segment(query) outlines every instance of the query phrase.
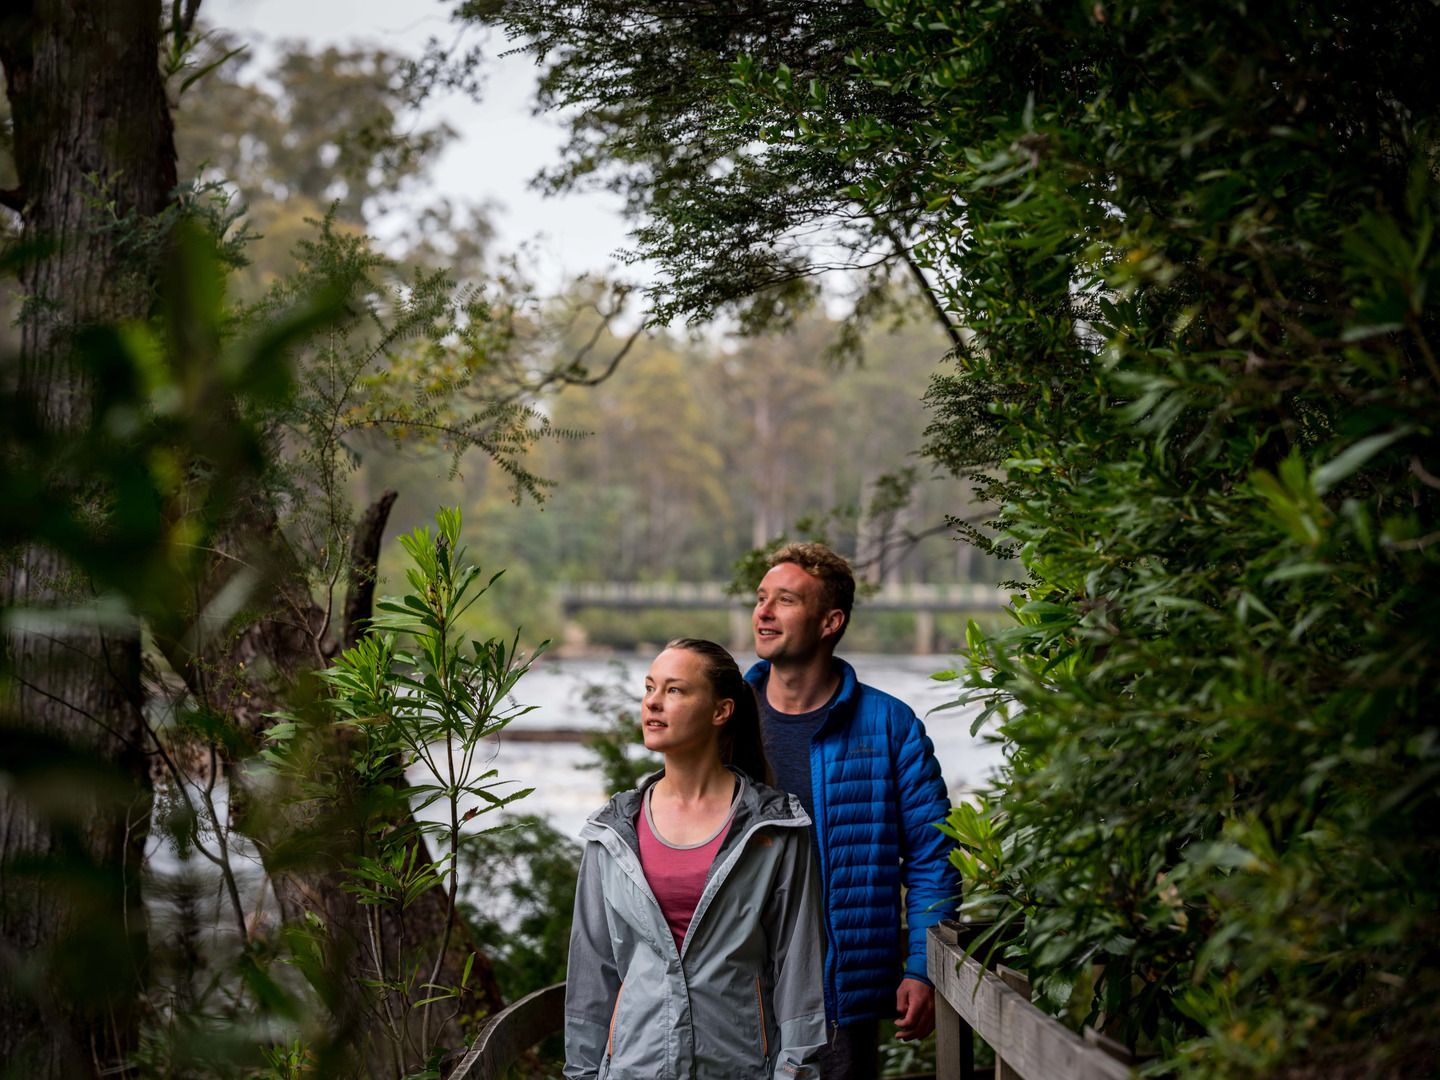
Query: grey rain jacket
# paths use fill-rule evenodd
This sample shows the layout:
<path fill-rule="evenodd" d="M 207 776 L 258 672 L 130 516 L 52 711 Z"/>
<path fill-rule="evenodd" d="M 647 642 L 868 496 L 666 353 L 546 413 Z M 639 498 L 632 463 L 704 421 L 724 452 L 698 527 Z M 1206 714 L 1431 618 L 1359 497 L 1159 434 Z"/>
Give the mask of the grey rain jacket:
<path fill-rule="evenodd" d="M 677 952 L 672 934 L 641 868 L 635 823 L 644 793 L 664 772 L 644 778 L 637 789 L 617 795 L 587 821 L 571 937 L 565 1007 L 566 1077 L 620 1080 L 718 1080 L 818 1078 L 815 1061 L 826 1040 L 819 882 L 806 814 L 796 798 L 739 775 L 742 791 L 730 828 L 710 870 L 681 951 Z"/>

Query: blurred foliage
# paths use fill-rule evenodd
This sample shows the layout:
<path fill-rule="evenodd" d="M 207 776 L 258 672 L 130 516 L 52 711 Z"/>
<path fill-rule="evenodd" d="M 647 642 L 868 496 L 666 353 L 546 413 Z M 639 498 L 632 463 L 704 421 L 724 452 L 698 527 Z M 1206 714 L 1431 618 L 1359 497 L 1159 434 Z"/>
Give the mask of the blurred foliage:
<path fill-rule="evenodd" d="M 543 818 L 524 814 L 494 828 L 466 837 L 458 856 L 468 898 L 460 901 L 477 943 L 491 957 L 506 1000 L 512 1002 L 529 993 L 565 979 L 571 923 L 580 856 L 579 845 Z"/>
<path fill-rule="evenodd" d="M 462 829 L 482 814 L 496 811 L 529 794 L 530 789 L 512 790 L 487 763 L 486 741 L 529 708 L 515 704 L 511 694 L 533 660 L 502 639 L 466 640 L 459 619 L 488 587 L 460 540 L 460 512 L 441 509 L 434 533 L 423 527 L 399 539 L 409 559 L 407 594 L 379 599 L 369 631 L 321 674 L 320 709 L 290 716 L 272 726 L 251 783 L 266 792 L 265 805 L 251 816 L 278 823 L 286 860 L 307 857 L 306 849 L 317 842 L 340 843 L 346 890 L 366 909 L 389 914 L 384 948 L 374 943 L 367 955 L 364 1013 L 351 1037 L 367 1044 L 392 1042 L 394 1059 L 412 1069 L 422 1060 L 433 1064 L 410 1077 L 432 1076 L 437 1055 L 463 1047 L 435 1045 L 432 1039 L 462 1006 L 474 955 L 466 962 L 458 985 L 438 981 L 459 902 Z M 421 894 L 437 886 L 446 892 L 445 941 L 432 951 L 421 933 L 406 928 L 406 912 Z M 346 974 L 326 964 L 315 989 Z M 311 823 L 296 834 L 296 821 Z"/>
<path fill-rule="evenodd" d="M 63 632 L 68 626 L 99 626 L 124 633 L 143 625 L 175 634 L 232 501 L 265 467 L 265 433 L 248 417 L 285 401 L 294 386 L 289 351 L 331 313 L 335 298 L 315 293 L 248 334 L 223 334 L 223 260 L 204 227 L 180 213 L 173 220 L 153 319 L 81 329 L 64 359 L 66 373 L 89 389 L 90 421 L 60 433 L 42 421 L 36 400 L 7 386 L 0 393 L 0 557 L 8 557 L 22 545 L 40 543 L 63 555 L 75 574 L 60 607 L 0 609 L 6 635 Z M 148 943 L 115 897 L 123 882 L 119 867 L 95 863 L 82 836 L 110 814 L 143 837 L 148 795 L 140 791 L 133 762 L 105 759 L 68 740 L 34 730 L 7 709 L 0 783 L 37 813 L 51 841 L 6 861 L 6 904 L 18 905 L 31 895 L 73 913 L 56 945 L 5 965 L 6 990 L 23 995 L 94 1003 L 97 1014 L 140 997 L 150 1027 L 137 1060 L 154 1064 L 185 1041 L 174 1029 L 157 1044 L 177 1005 L 202 1015 L 216 996 L 246 996 L 246 1012 L 270 1013 L 233 981 L 218 993 L 213 985 L 183 999 L 172 999 L 167 973 L 175 963 L 194 973 L 206 965 L 193 947 L 187 957 L 168 954 L 171 939 L 156 926 Z M 154 711 L 145 713 L 144 744 L 131 749 L 149 757 L 162 780 L 176 780 L 186 798 L 167 824 L 181 850 L 215 856 L 199 835 L 210 787 L 191 797 Z M 195 897 L 157 874 L 146 886 L 172 894 L 182 922 L 196 910 Z M 227 1047 L 241 1042 L 255 1056 L 255 1029 L 233 1029 Z M 5 1068 L 23 1071 L 27 1062 L 16 1059 Z M 136 958 L 127 951 L 136 946 L 150 951 Z"/>
<path fill-rule="evenodd" d="M 287 400 L 294 386 L 288 351 L 332 314 L 338 302 L 334 294 L 320 289 L 273 309 L 267 322 L 240 336 L 223 333 L 223 264 L 204 227 L 181 218 L 171 236 L 156 319 L 80 330 L 68 361 L 92 395 L 91 422 L 79 432 L 55 432 L 40 418 L 35 401 L 7 386 L 1 399 L 4 447 L 0 457 L 0 548 L 37 541 L 65 555 L 111 604 L 111 617 L 169 621 L 186 608 L 178 602 L 206 557 L 204 542 L 214 535 L 239 484 L 260 472 L 265 463 L 263 429 L 250 418 Z M 23 614 L 11 611 L 6 615 L 11 624 Z"/>

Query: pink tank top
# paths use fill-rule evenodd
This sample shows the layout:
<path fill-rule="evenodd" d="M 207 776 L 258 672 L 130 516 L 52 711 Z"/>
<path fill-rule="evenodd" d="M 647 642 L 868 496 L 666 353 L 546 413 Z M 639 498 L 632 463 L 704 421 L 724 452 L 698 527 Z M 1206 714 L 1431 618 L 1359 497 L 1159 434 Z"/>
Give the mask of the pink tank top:
<path fill-rule="evenodd" d="M 712 838 L 695 845 L 679 846 L 670 844 L 658 836 L 654 829 L 650 811 L 650 795 L 654 788 L 647 790 L 643 806 L 636 823 L 641 866 L 674 938 L 676 949 L 680 951 L 711 867 L 728 831 L 738 801 L 739 785 L 737 780 L 736 800 L 732 801 L 730 813 Z"/>

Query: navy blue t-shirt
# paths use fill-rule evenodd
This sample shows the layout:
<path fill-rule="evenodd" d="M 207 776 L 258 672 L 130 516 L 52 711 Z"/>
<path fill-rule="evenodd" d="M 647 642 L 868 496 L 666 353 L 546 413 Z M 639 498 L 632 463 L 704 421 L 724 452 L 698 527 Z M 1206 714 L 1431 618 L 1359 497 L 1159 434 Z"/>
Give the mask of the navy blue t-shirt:
<path fill-rule="evenodd" d="M 812 834 L 815 819 L 810 752 L 812 738 L 824 722 L 839 693 L 839 686 L 829 700 L 817 709 L 801 714 L 782 713 L 770 706 L 763 688 L 757 695 L 760 714 L 764 748 L 775 776 L 776 788 L 797 795 L 812 820 Z"/>

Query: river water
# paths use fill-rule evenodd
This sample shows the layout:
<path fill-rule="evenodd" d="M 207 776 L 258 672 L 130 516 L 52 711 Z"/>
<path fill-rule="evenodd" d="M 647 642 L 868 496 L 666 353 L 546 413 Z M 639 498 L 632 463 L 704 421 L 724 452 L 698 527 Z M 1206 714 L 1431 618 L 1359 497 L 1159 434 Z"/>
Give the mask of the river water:
<path fill-rule="evenodd" d="M 953 802 L 985 783 L 1002 761 L 1001 745 L 968 732 L 979 706 L 932 711 L 954 699 L 957 683 L 932 680 L 929 676 L 947 665 L 943 656 L 859 655 L 848 657 L 862 681 L 906 701 L 920 716 L 934 745 Z M 506 811 L 545 815 L 566 835 L 576 836 L 585 819 L 608 797 L 598 770 L 583 767 L 595 758 L 580 742 L 533 742 L 507 738 L 505 731 L 491 741 L 491 765 L 503 780 L 536 790 Z M 586 709 L 585 688 L 599 683 L 615 687 L 612 696 L 628 692 L 628 703 L 636 714 L 651 656 L 608 659 L 542 658 L 516 687 L 515 699 L 535 709 L 511 723 L 512 729 L 596 728 L 605 726 L 607 719 Z M 743 670 L 754 656 L 738 656 Z M 480 816 L 487 826 L 496 824 L 489 814 Z"/>
<path fill-rule="evenodd" d="M 1001 745 L 969 733 L 976 706 L 935 711 L 953 698 L 955 684 L 931 680 L 930 675 L 944 666 L 944 658 L 885 655 L 847 656 L 863 681 L 908 702 L 922 718 L 934 745 L 953 803 L 985 783 L 1002 761 Z M 486 763 L 511 790 L 533 786 L 534 791 L 498 813 L 545 815 L 562 834 L 576 837 L 586 817 L 608 798 L 598 769 L 584 767 L 595 758 L 580 741 L 530 741 L 509 737 L 509 729 L 486 741 Z M 614 710 L 627 707 L 636 714 L 651 656 L 610 659 L 543 658 L 516 686 L 515 701 L 535 708 L 511 723 L 515 731 L 607 727 L 611 711 L 593 712 L 586 703 L 586 687 L 608 685 Z M 182 925 L 185 905 L 200 905 L 194 917 L 218 939 L 233 937 L 234 919 L 214 868 L 198 855 L 181 856 L 163 830 L 154 830 L 149 837 L 147 903 L 154 931 Z M 270 905 L 258 851 L 246 837 L 226 828 L 231 858 L 247 917 L 258 918 Z M 228 820 L 227 787 L 222 777 L 213 791 L 221 822 Z M 478 830 L 503 824 L 498 814 L 480 813 L 465 828 Z M 424 783 L 423 767 L 409 772 L 413 782 Z M 213 847 L 214 830 L 201 827 L 208 844 Z M 754 660 L 752 656 L 739 656 L 742 669 Z M 426 816 L 441 816 L 439 803 Z"/>

